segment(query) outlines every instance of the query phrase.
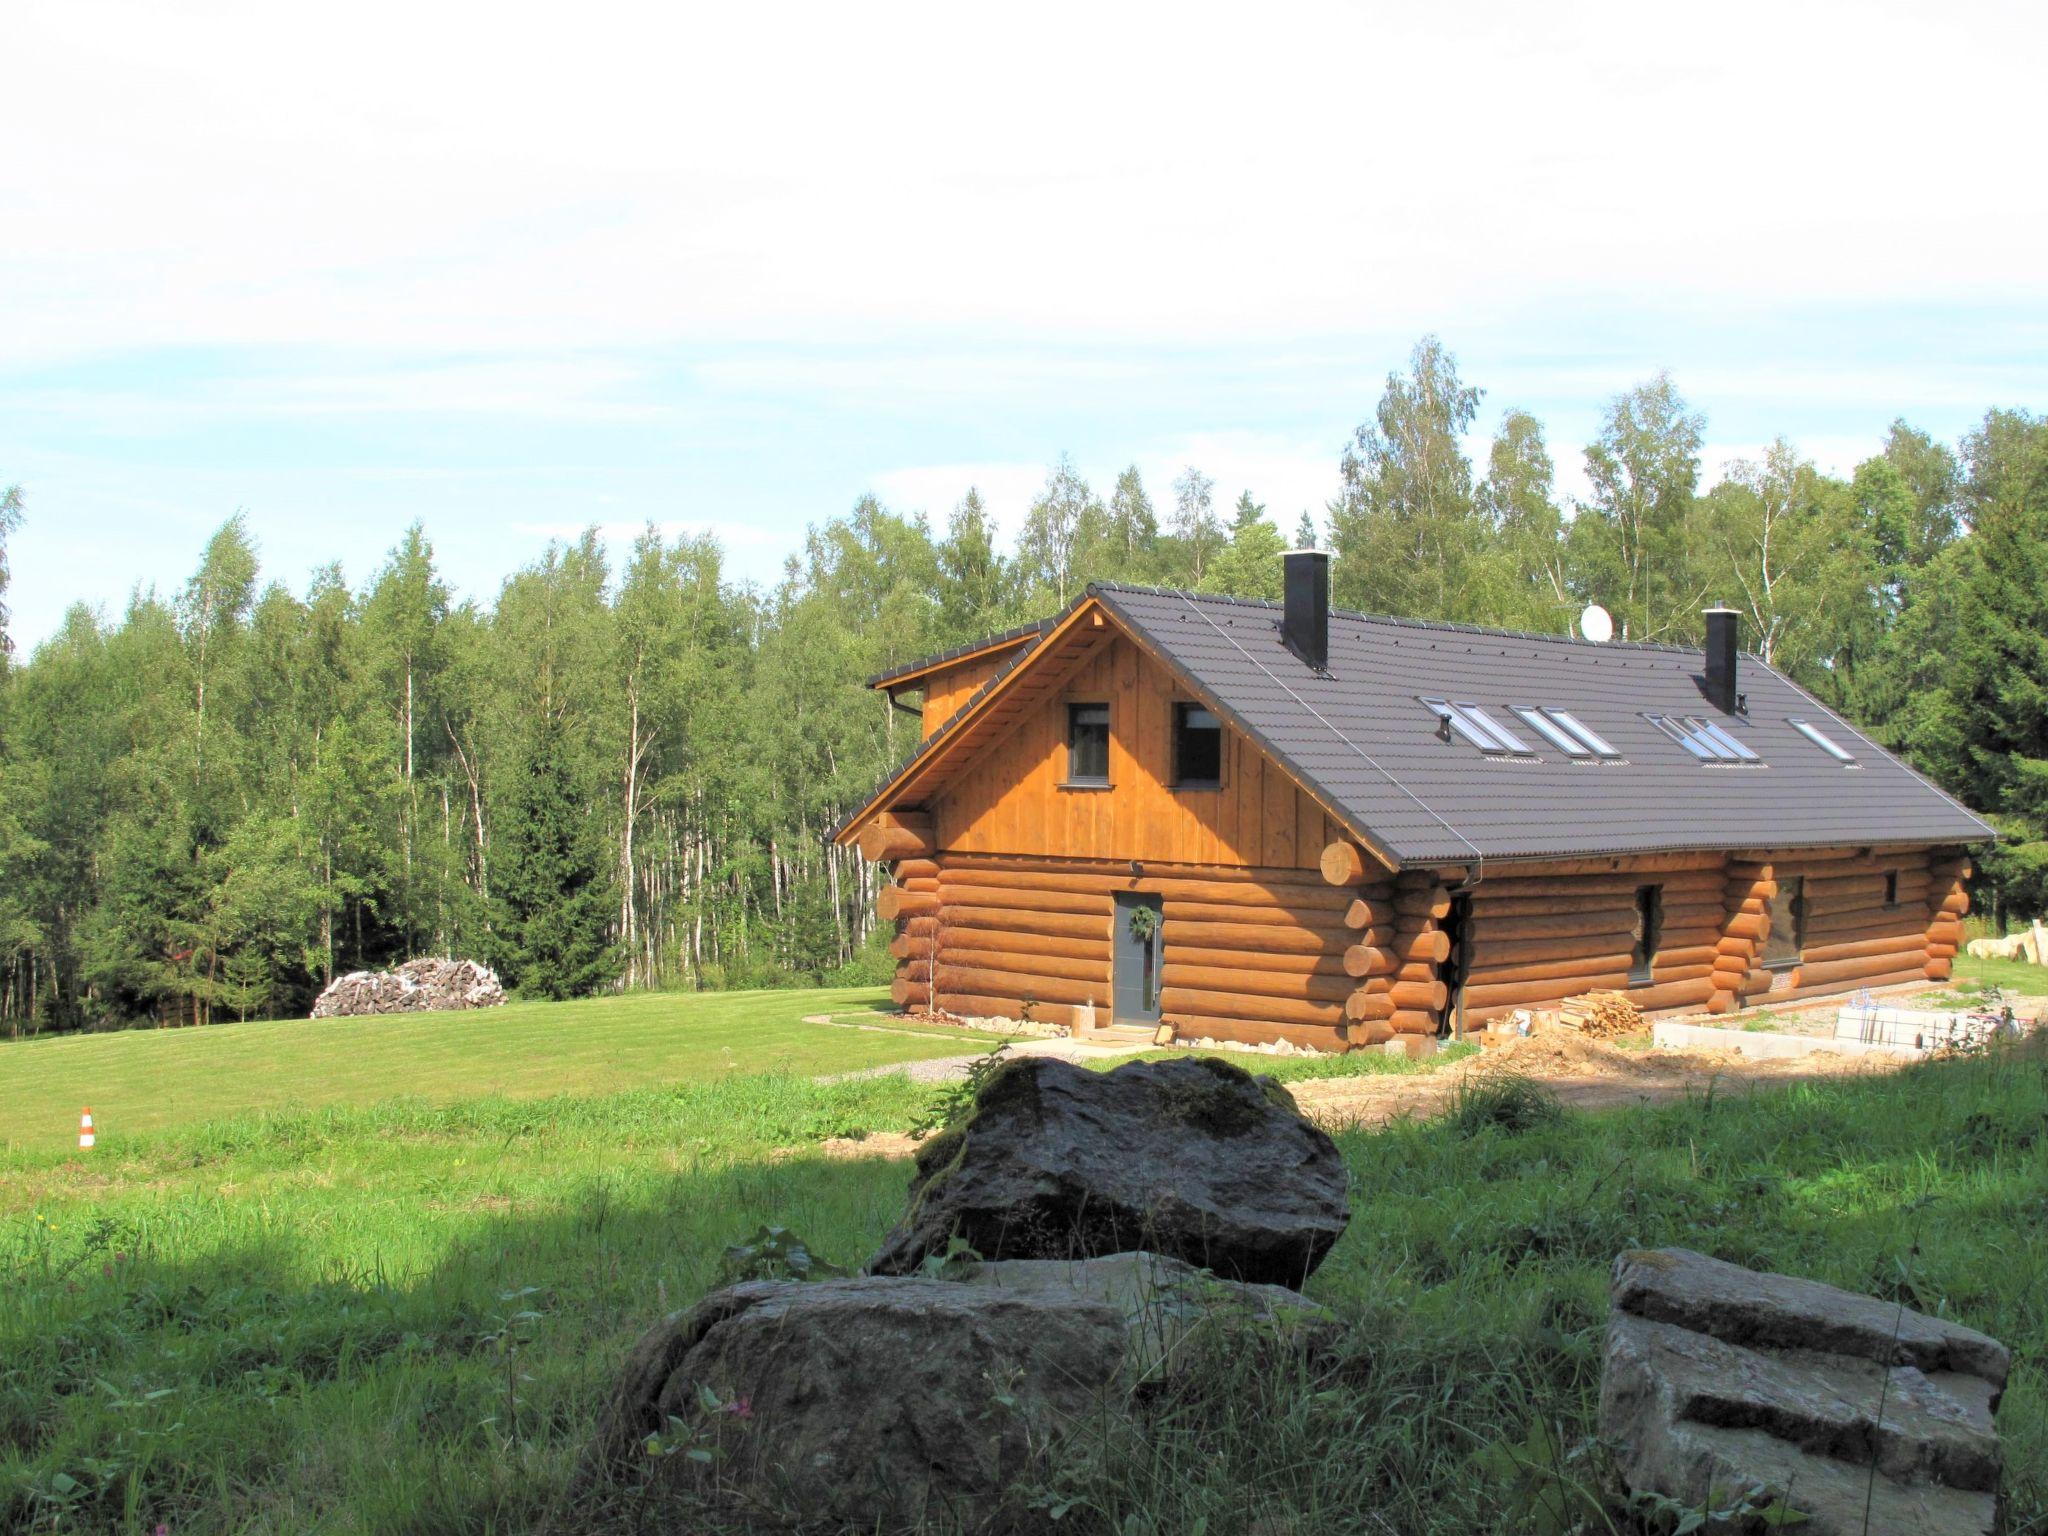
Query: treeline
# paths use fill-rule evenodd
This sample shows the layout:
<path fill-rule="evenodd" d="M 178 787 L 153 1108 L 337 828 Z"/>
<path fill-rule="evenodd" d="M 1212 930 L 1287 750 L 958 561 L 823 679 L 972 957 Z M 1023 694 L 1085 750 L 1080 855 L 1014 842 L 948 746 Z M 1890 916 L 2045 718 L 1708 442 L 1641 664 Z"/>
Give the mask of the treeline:
<path fill-rule="evenodd" d="M 1629 638 L 1696 642 L 1698 609 L 1716 599 L 1743 610 L 1749 643 L 2014 834 L 1984 865 L 1994 901 L 2030 914 L 2048 899 L 2048 421 L 1995 409 L 1954 449 L 1902 423 L 1846 480 L 1821 473 L 1784 440 L 1702 486 L 1703 420 L 1662 376 L 1615 397 L 1583 459 L 1590 496 L 1567 504 L 1540 421 L 1510 409 L 1479 466 L 1463 451 L 1483 403 L 1439 342 L 1426 338 L 1342 454 L 1339 498 L 1283 531 L 1249 490 L 1224 505 L 1212 479 L 1189 467 L 1157 503 L 1132 467 L 1102 496 L 1062 457 L 1009 549 L 973 490 L 940 528 L 867 499 L 813 530 L 771 590 L 732 580 L 714 541 L 644 533 L 615 566 L 593 531 L 510 577 L 491 604 L 455 600 L 416 526 L 358 592 L 329 567 L 300 592 L 263 579 L 242 518 L 221 527 L 180 590 L 139 592 L 113 624 L 81 606 L 24 662 L 0 648 L 0 1015 L 14 1031 L 299 1013 L 332 974 L 430 952 L 481 956 L 526 995 L 566 996 L 608 988 L 759 985 L 886 976 L 867 867 L 825 837 L 912 743 L 915 725 L 859 684 L 885 666 L 1050 612 L 1097 578 L 1277 596 L 1280 550 L 1296 540 L 1333 546 L 1338 601 L 1369 610 L 1561 632 L 1584 602 L 1602 601 Z M 26 509 L 12 490 L 0 502 L 0 638 L 5 632 L 5 542 Z"/>

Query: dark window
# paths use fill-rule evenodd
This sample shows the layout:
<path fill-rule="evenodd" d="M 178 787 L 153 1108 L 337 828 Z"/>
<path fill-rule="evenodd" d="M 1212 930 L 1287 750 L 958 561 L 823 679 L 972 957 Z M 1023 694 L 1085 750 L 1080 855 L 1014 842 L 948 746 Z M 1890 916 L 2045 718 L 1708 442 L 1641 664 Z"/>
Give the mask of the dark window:
<path fill-rule="evenodd" d="M 1217 716 L 1205 707 L 1190 703 L 1177 703 L 1174 707 L 1174 781 L 1177 787 L 1215 787 L 1220 784 L 1222 760 L 1222 730 Z"/>
<path fill-rule="evenodd" d="M 1796 965 L 1802 957 L 1806 914 L 1802 876 L 1779 877 L 1770 908 L 1770 928 L 1764 948 L 1763 963 L 1768 967 Z"/>
<path fill-rule="evenodd" d="M 1105 704 L 1070 704 L 1068 708 L 1069 729 L 1068 744 L 1069 749 L 1067 782 L 1079 784 L 1108 784 L 1109 707 Z"/>
<path fill-rule="evenodd" d="M 1899 870 L 1894 869 L 1886 871 L 1885 877 L 1885 904 L 1888 908 L 1898 906 L 1898 892 Z"/>
<path fill-rule="evenodd" d="M 1636 888 L 1634 938 L 1630 978 L 1634 983 L 1646 983 L 1652 980 L 1655 961 L 1661 938 L 1662 912 L 1662 887 L 1658 885 L 1646 885 Z"/>

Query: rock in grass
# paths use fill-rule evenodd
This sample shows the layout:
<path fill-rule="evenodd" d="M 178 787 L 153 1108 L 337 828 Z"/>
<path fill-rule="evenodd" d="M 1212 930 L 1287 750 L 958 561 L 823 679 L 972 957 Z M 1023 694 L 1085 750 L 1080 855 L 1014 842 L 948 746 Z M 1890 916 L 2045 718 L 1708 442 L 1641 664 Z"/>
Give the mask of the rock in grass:
<path fill-rule="evenodd" d="M 423 958 L 409 961 L 391 971 L 347 973 L 331 982 L 316 999 L 310 1017 L 319 1018 L 478 1008 L 501 1005 L 508 999 L 493 970 L 475 961 Z"/>
<path fill-rule="evenodd" d="M 1600 1411 L 1601 1429 L 1630 1488 L 1671 1498 L 1688 1507 L 1722 1507 L 1751 1487 L 1766 1488 L 1809 1518 L 1795 1527 L 1804 1536 L 1864 1536 L 1865 1531 L 1986 1536 L 1997 1527 L 2001 1449 L 1992 1420 L 2011 1364 L 2007 1349 L 1984 1334 L 1883 1301 L 1788 1276 L 1760 1273 L 1676 1248 L 1622 1253 L 1615 1262 Z"/>
<path fill-rule="evenodd" d="M 1231 1279 L 1300 1287 L 1344 1231 L 1349 1215 L 1345 1164 L 1331 1139 L 1303 1116 L 1281 1086 L 1211 1057 L 1130 1063 L 1103 1074 L 1042 1056 L 1012 1062 L 990 1077 L 969 1116 L 920 1148 L 906 1215 L 870 1263 L 873 1274 L 912 1274 L 957 1236 L 984 1259 L 1076 1259 L 1140 1250 L 1171 1255 Z"/>
<path fill-rule="evenodd" d="M 1289 1290 L 1232 1284 L 1155 1254 L 1132 1254 L 1078 1263 L 1035 1261 L 974 1265 L 949 1278 L 869 1277 L 818 1282 L 751 1282 L 728 1288 L 651 1329 L 637 1344 L 602 1420 L 585 1486 L 591 1490 L 654 1478 L 657 1492 L 685 1492 L 720 1509 L 796 1524 L 867 1530 L 936 1527 L 974 1531 L 1036 1530 L 1044 1516 L 1030 1507 L 1030 1490 L 1095 1453 L 1107 1428 L 1142 1419 L 1148 1389 L 1200 1354 L 1197 1340 L 1228 1349 L 1310 1346 L 1328 1325 L 1325 1313 Z"/>

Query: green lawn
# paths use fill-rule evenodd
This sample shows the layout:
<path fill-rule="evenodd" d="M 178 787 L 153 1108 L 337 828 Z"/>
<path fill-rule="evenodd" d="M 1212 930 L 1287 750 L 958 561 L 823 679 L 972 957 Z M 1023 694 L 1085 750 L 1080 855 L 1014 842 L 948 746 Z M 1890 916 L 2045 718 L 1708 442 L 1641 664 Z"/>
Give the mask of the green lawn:
<path fill-rule="evenodd" d="M 2022 997 L 2048 997 L 2048 966 L 2038 966 L 2022 961 L 1990 960 L 1959 956 L 1954 965 L 1954 979 L 1960 990 L 1974 993 L 1992 985 Z"/>
<path fill-rule="evenodd" d="M 92 1108 L 103 1148 L 135 1134 L 255 1111 L 373 1103 L 402 1096 L 436 1104 L 484 1096 L 599 1095 L 735 1072 L 823 1074 L 978 1049 L 986 1037 L 886 1020 L 887 996 L 876 989 L 647 994 L 567 1003 L 517 1003 L 490 1010 L 345 1019 L 272 1021 L 0 1042 L 0 1149 L 75 1147 L 80 1109 Z M 869 1013 L 889 1029 L 869 1031 L 804 1023 L 804 1015 Z"/>

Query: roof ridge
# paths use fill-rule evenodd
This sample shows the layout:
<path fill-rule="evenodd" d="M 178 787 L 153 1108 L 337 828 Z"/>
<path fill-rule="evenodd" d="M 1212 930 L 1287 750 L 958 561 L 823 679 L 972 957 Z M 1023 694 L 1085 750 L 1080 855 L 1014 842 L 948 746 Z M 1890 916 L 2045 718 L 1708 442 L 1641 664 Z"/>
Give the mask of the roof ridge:
<path fill-rule="evenodd" d="M 1344 610 L 1332 607 L 1330 618 L 1422 630 L 1483 636 L 1487 638 L 1549 642 L 1584 647 L 1596 651 L 1631 650 L 1692 655 L 1702 655 L 1702 647 L 1651 641 L 1625 641 L 1595 642 L 1569 635 Z M 1282 611 L 1285 605 L 1278 600 L 1247 598 L 1129 582 L 1103 581 L 1089 583 L 1088 591 L 1102 590 L 1187 599 L 1204 604 Z"/>

